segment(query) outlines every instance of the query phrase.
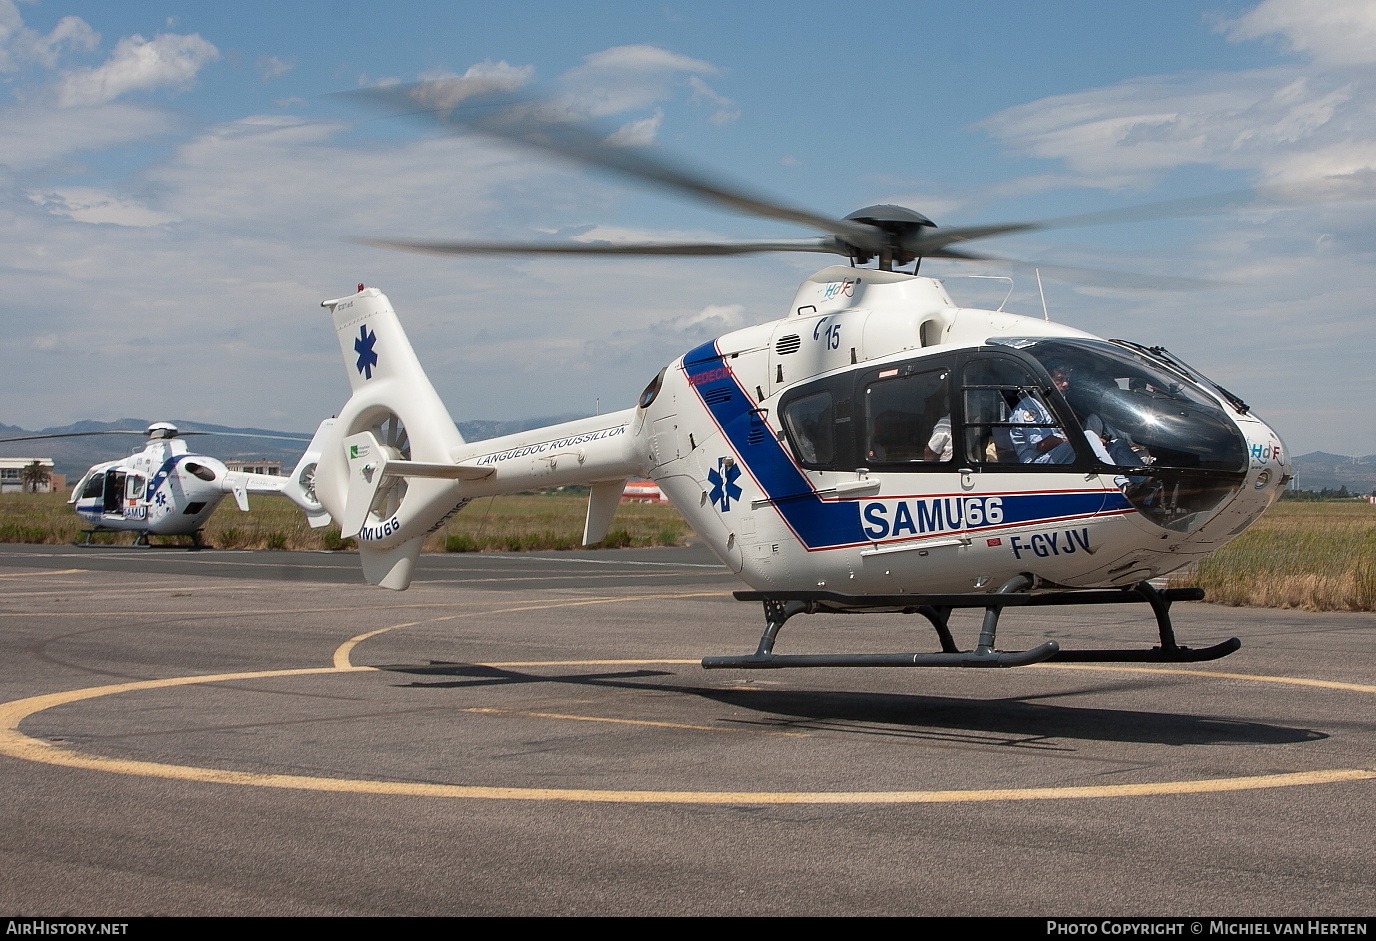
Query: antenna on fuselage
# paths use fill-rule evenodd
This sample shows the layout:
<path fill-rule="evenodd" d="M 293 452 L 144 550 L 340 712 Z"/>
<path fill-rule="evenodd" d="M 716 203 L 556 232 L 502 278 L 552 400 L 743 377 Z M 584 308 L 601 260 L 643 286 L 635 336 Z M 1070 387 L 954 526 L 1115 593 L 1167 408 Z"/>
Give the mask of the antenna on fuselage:
<path fill-rule="evenodd" d="M 1035 273 L 1044 314 L 1044 320 L 1049 322 L 1049 312 L 1047 306 L 1041 279 L 1039 269 L 1034 268 Z"/>

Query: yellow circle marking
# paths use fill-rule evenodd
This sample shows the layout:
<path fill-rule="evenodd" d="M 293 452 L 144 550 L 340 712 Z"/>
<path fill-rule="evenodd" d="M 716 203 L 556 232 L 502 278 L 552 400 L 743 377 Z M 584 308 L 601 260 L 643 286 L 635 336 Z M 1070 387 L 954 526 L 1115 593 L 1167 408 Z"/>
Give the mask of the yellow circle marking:
<path fill-rule="evenodd" d="M 685 804 L 900 804 L 1043 800 L 1215 793 L 1376 779 L 1376 768 L 1334 769 L 1202 780 L 1110 785 L 1001 789 L 947 790 L 781 792 L 755 791 L 670 791 L 501 787 L 377 781 L 233 771 L 86 755 L 29 737 L 17 729 L 25 718 L 56 706 L 122 693 L 210 683 L 312 675 L 376 672 L 377 667 L 349 665 L 347 656 L 361 640 L 420 622 L 410 622 L 356 636 L 335 651 L 334 666 L 326 667 L 181 677 L 122 683 L 31 697 L 0 704 L 0 755 L 59 766 L 176 780 L 325 792 L 475 799 L 578 802 Z M 1218 677 L 1376 693 L 1376 687 L 1296 678 L 1172 669 L 1053 664 L 1048 667 Z M 473 664 L 492 668 L 691 664 L 697 660 L 624 660 L 519 661 Z M 436 621 L 476 615 L 670 597 L 689 597 L 720 593 L 697 593 L 680 595 L 629 596 L 532 605 L 450 615 Z"/>
<path fill-rule="evenodd" d="M 1095 666 L 1083 664 L 1068 664 L 1042 663 L 1031 666 L 1048 669 L 1083 670 L 1200 676 L 1256 682 L 1264 682 L 1313 687 L 1376 694 L 1376 686 L 1292 677 L 1283 677 L 1200 670 L 1190 670 L 1175 668 L 1106 666 Z"/>
<path fill-rule="evenodd" d="M 80 569 L 68 569 L 66 570 L 41 570 L 25 572 L 6 573 L 0 574 L 0 578 L 20 578 L 34 576 L 40 576 L 63 575 L 81 573 L 87 571 Z"/>

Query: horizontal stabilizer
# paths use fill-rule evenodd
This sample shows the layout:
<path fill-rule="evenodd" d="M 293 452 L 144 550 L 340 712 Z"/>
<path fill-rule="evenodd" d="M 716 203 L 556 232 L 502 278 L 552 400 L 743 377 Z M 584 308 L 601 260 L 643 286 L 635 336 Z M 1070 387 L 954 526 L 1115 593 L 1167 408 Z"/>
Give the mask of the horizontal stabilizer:
<path fill-rule="evenodd" d="M 460 480 L 480 480 L 491 476 L 496 470 L 492 467 L 481 467 L 473 465 L 429 463 L 389 459 L 383 463 L 382 472 L 385 476 L 396 477 L 413 477 Z"/>
<path fill-rule="evenodd" d="M 592 545 L 603 540 L 618 507 L 626 484 L 625 479 L 592 483 L 590 491 L 588 509 L 583 537 L 583 545 Z"/>

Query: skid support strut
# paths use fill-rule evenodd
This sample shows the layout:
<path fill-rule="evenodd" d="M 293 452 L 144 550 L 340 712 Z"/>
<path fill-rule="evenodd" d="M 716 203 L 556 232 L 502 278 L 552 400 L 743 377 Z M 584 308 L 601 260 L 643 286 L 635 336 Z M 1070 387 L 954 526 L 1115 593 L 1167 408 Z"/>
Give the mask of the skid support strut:
<path fill-rule="evenodd" d="M 1201 600 L 1205 593 L 1199 589 L 1156 589 L 1145 581 L 1123 589 L 1091 590 L 1065 590 L 1030 594 L 1034 579 L 1024 574 L 1010 579 L 994 593 L 931 595 L 853 596 L 832 592 L 735 592 L 737 600 L 764 602 L 766 626 L 754 655 L 704 658 L 701 665 L 707 669 L 741 668 L 762 669 L 801 667 L 929 666 L 1005 668 L 1043 662 L 1194 662 L 1218 659 L 1241 648 L 1237 637 L 1200 650 L 1177 645 L 1169 611 L 1174 601 Z M 1151 607 L 1157 623 L 1160 645 L 1149 649 L 1062 650 L 1055 640 L 1021 651 L 999 651 L 996 646 L 997 629 L 1003 609 L 1010 606 L 1136 603 L 1145 602 Z M 796 614 L 859 613 L 864 611 L 921 614 L 936 631 L 942 650 L 934 653 L 780 655 L 773 650 L 783 625 Z M 978 640 L 973 650 L 962 651 L 955 642 L 948 625 L 951 613 L 958 608 L 984 608 L 984 616 Z"/>

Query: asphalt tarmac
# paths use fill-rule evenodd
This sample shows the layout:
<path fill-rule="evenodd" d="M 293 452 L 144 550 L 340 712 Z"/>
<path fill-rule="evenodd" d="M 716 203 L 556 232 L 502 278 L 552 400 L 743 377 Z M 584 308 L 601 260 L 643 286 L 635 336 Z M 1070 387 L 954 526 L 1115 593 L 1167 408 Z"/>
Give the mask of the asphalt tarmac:
<path fill-rule="evenodd" d="M 763 624 L 758 606 L 732 600 L 737 583 L 701 549 L 425 557 L 412 589 L 398 594 L 362 585 L 353 555 L 0 546 L 0 769 L 5 811 L 0 836 L 0 908 L 21 915 L 703 914 L 1361 916 L 1376 911 L 1372 825 L 1376 776 L 1376 616 L 1175 605 L 1180 642 L 1199 647 L 1238 635 L 1243 650 L 1221 661 L 1194 665 L 1045 665 L 1009 670 L 927 669 L 703 671 L 701 656 L 752 652 Z M 1067 647 L 1152 646 L 1156 629 L 1145 605 L 1008 611 L 1000 628 L 1000 647 L 1017 650 L 1053 638 Z M 933 631 L 916 616 L 795 617 L 780 636 L 779 653 L 935 650 Z M 952 620 L 958 641 L 971 645 L 979 622 L 970 614 Z"/>

